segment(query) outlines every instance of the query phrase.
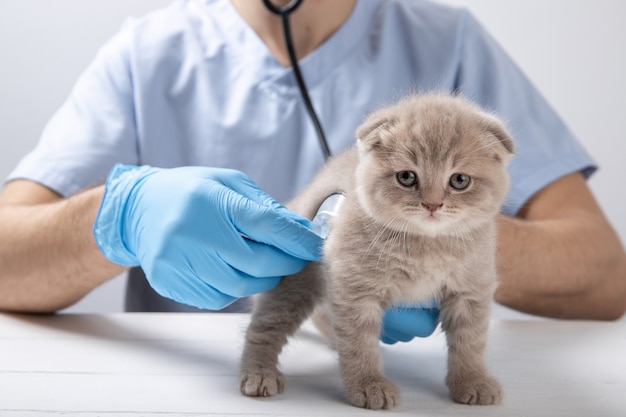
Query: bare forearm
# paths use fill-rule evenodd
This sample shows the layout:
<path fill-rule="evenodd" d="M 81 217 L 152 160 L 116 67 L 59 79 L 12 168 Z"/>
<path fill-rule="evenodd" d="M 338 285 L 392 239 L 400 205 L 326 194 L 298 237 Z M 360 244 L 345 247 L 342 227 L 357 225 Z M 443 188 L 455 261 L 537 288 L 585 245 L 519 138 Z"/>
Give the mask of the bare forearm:
<path fill-rule="evenodd" d="M 495 296 L 498 302 L 521 311 L 550 317 L 596 319 L 615 319 L 622 315 L 626 307 L 626 255 L 615 233 L 602 219 L 592 215 L 582 215 L 557 219 L 537 220 L 527 220 L 513 219 L 502 216 L 499 220 L 498 263 L 500 284 Z"/>
<path fill-rule="evenodd" d="M 98 187 L 69 198 L 50 203 L 33 205 L 13 204 L 3 204 L 0 209 L 0 310 L 38 312 L 52 312 L 70 305 L 78 300 L 95 287 L 123 271 L 122 267 L 110 263 L 102 256 L 93 239 L 91 229 L 102 195 L 103 187 Z"/>

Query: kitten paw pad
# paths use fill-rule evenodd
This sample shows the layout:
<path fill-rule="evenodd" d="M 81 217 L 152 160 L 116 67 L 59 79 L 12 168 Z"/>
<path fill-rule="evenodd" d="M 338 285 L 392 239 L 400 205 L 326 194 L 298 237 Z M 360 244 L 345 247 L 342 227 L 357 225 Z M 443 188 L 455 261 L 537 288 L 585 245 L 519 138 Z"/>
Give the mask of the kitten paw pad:
<path fill-rule="evenodd" d="M 471 405 L 486 405 L 499 404 L 503 396 L 503 392 L 499 383 L 494 379 L 489 377 L 459 380 L 449 383 L 450 397 L 456 402 Z"/>
<path fill-rule="evenodd" d="M 278 371 L 273 372 L 263 371 L 255 373 L 242 374 L 240 378 L 240 390 L 243 395 L 253 397 L 269 397 L 283 392 L 285 384 L 284 376 Z"/>
<path fill-rule="evenodd" d="M 399 401 L 399 391 L 391 381 L 384 377 L 372 377 L 362 380 L 347 388 L 347 394 L 349 402 L 353 405 L 358 407 L 376 410 L 379 409 L 389 409 L 395 406 Z"/>

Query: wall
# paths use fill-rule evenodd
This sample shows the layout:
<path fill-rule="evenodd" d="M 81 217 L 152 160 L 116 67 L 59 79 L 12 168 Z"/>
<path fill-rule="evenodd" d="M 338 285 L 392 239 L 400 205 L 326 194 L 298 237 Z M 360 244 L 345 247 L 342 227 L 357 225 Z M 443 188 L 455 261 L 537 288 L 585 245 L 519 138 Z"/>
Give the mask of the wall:
<path fill-rule="evenodd" d="M 618 0 L 445 0 L 445 2 L 470 8 L 520 65 L 571 127 L 602 167 L 590 181 L 593 191 L 622 240 L 626 243 L 626 193 L 621 183 L 623 162 L 626 157 L 626 26 L 622 24 L 626 11 L 626 2 Z M 4 178 L 23 154 L 33 147 L 46 121 L 65 98 L 77 76 L 92 58 L 99 45 L 116 32 L 126 15 L 140 15 L 153 8 L 170 3 L 165 0 L 116 0 L 102 1 L 66 0 L 0 0 L 0 177 Z M 118 278 L 98 289 L 69 311 L 120 311 L 123 279 Z"/>

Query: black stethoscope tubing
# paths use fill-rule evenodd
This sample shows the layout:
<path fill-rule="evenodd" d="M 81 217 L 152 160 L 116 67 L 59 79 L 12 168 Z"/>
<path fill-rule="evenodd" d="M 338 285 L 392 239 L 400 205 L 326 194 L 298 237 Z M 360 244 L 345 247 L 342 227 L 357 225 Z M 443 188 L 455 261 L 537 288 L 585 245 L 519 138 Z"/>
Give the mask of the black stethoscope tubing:
<path fill-rule="evenodd" d="M 303 0 L 293 0 L 283 7 L 278 7 L 273 5 L 270 0 L 263 0 L 264 4 L 269 11 L 277 15 L 281 18 L 285 43 L 289 58 L 301 95 L 308 113 L 316 131 L 319 143 L 325 159 L 327 159 L 332 155 L 325 135 L 316 113 L 311 102 L 306 85 L 302 76 L 293 45 L 289 20 L 289 14 L 296 10 Z"/>

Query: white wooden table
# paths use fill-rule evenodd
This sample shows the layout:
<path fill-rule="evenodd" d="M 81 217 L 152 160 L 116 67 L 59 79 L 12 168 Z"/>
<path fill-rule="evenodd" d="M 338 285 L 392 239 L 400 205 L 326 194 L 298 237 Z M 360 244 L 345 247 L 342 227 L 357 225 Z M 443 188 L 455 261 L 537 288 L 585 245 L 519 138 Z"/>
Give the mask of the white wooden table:
<path fill-rule="evenodd" d="M 239 394 L 237 379 L 239 357 L 248 316 L 233 314 L 127 314 L 108 315 L 72 315 L 38 316 L 0 314 L 0 417 L 90 416 L 345 416 L 400 415 L 423 416 L 585 416 L 626 417 L 626 322 L 606 323 L 550 321 L 493 321 L 491 330 L 488 361 L 493 372 L 501 381 L 505 390 L 504 403 L 497 406 L 463 406 L 450 402 L 444 382 L 446 352 L 444 334 L 438 333 L 429 338 L 391 346 L 380 345 L 387 374 L 402 390 L 401 404 L 392 410 L 375 412 L 351 407 L 344 399 L 335 356 L 308 322 L 282 355 L 283 370 L 287 378 L 286 391 L 278 397 L 263 399 L 246 398 Z"/>

